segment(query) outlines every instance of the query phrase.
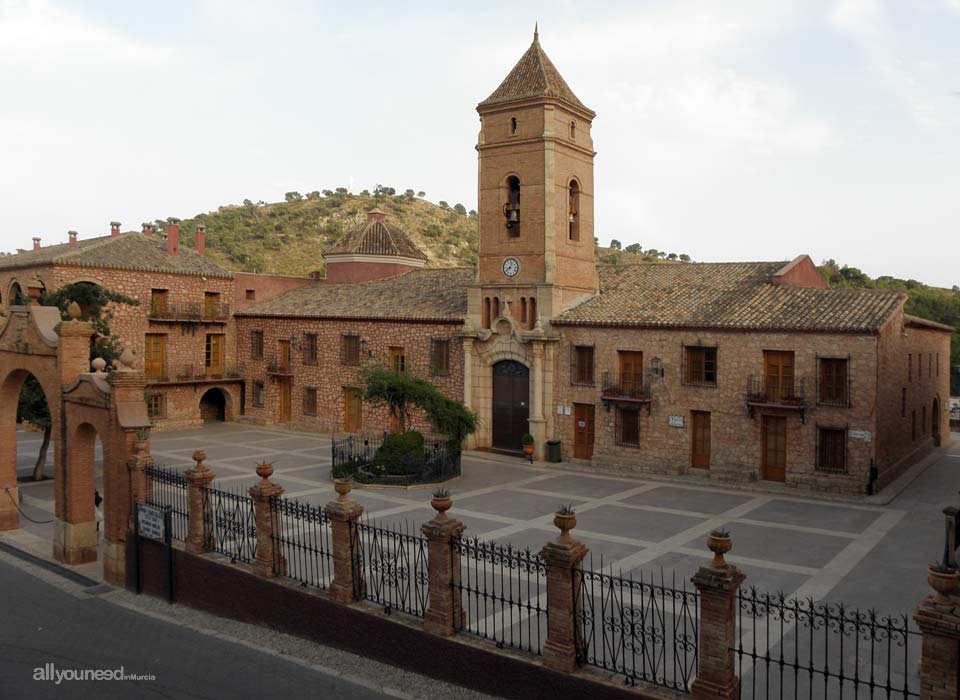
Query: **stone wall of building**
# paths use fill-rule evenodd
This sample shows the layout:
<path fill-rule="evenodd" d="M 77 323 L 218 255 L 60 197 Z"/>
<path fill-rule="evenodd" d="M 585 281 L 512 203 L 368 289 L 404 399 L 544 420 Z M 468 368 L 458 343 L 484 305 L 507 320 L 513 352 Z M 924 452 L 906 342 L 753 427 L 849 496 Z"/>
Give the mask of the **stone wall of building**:
<path fill-rule="evenodd" d="M 361 337 L 361 366 L 389 362 L 390 347 L 403 347 L 407 372 L 427 378 L 452 399 L 463 400 L 463 352 L 459 323 L 410 323 L 321 319 L 273 318 L 239 316 L 237 320 L 239 369 L 245 381 L 245 419 L 263 423 L 279 422 L 280 381 L 284 381 L 283 375 L 269 373 L 268 365 L 277 352 L 278 341 L 292 339 L 289 377 L 292 385 L 290 424 L 299 428 L 332 433 L 344 431 L 344 388 L 359 386 L 360 367 L 345 365 L 341 359 L 341 339 L 344 333 Z M 450 342 L 449 371 L 444 377 L 431 374 L 430 365 L 431 343 L 432 339 L 446 339 Z M 386 408 L 363 405 L 361 431 L 368 433 L 389 429 L 389 417 Z M 304 414 L 304 395 L 307 388 L 317 389 L 317 415 Z M 315 333 L 317 337 L 317 363 L 310 363 L 305 356 L 305 335 Z M 253 331 L 263 331 L 263 358 L 253 357 Z M 411 427 L 429 431 L 429 427 L 418 414 Z M 264 402 L 257 406 L 257 382 L 263 382 Z"/>
<path fill-rule="evenodd" d="M 558 344 L 554 396 L 555 437 L 562 440 L 565 459 L 574 455 L 574 402 L 595 405 L 595 441 L 593 464 L 631 471 L 679 474 L 690 473 L 692 448 L 691 411 L 709 411 L 711 424 L 711 454 L 709 474 L 714 479 L 744 481 L 761 479 L 762 413 L 786 416 L 787 433 L 786 482 L 825 489 L 864 492 L 869 479 L 869 471 L 876 447 L 875 403 L 877 394 L 877 337 L 871 336 L 782 333 L 763 333 L 563 327 L 564 339 Z M 617 445 L 615 402 L 608 411 L 601 400 L 604 372 L 618 373 L 618 350 L 643 351 L 643 379 L 651 391 L 652 402 L 640 411 L 640 438 L 637 446 Z M 756 409 L 752 418 L 746 400 L 750 375 L 764 375 L 764 350 L 794 350 L 795 380 L 798 389 L 802 380 L 806 407 L 802 418 L 799 410 Z M 849 358 L 850 407 L 825 406 L 818 403 L 818 357 Z M 818 427 L 848 429 L 846 474 L 827 474 L 816 471 Z M 696 345 L 717 346 L 717 386 L 698 386 L 682 383 L 683 347 Z M 574 345 L 594 346 L 594 383 L 588 387 L 572 384 L 571 353 Z M 662 378 L 652 371 L 654 357 L 661 359 Z M 854 440 L 855 431 L 867 433 Z"/>
<path fill-rule="evenodd" d="M 239 272 L 233 272 L 235 292 L 233 302 L 233 311 L 239 312 L 266 300 L 294 289 L 317 282 L 309 277 L 297 277 Z"/>
<path fill-rule="evenodd" d="M 877 465 L 881 487 L 893 480 L 933 447 L 935 430 L 934 419 L 935 403 L 939 411 L 939 428 L 942 435 L 949 435 L 948 409 L 949 381 L 950 333 L 905 324 L 902 309 L 892 316 L 882 330 L 879 341 L 879 393 L 877 405 L 878 443 Z"/>

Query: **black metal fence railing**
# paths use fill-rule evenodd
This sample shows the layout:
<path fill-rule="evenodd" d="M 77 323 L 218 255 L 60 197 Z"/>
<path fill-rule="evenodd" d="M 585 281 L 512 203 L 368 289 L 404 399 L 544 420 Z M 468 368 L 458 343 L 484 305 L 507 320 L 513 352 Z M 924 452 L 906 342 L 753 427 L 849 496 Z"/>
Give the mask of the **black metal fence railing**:
<path fill-rule="evenodd" d="M 741 697 L 753 699 L 780 698 L 802 698 L 831 700 L 835 698 L 865 698 L 902 699 L 918 697 L 920 685 L 917 670 L 921 637 L 919 631 L 910 628 L 908 615 L 881 615 L 872 610 L 862 611 L 839 604 L 815 602 L 811 599 L 788 599 L 782 593 L 772 594 L 741 588 L 738 593 L 738 618 L 739 638 L 734 649 L 741 681 Z"/>
<path fill-rule="evenodd" d="M 203 509 L 205 530 L 208 538 L 207 547 L 211 550 L 229 557 L 232 562 L 252 563 L 256 554 L 256 520 L 253 499 L 240 491 L 235 493 L 215 488 L 203 488 Z"/>
<path fill-rule="evenodd" d="M 452 553 L 459 555 L 459 570 L 451 582 L 454 590 L 454 600 L 459 600 L 463 608 L 463 616 L 455 615 L 455 627 L 494 641 L 499 648 L 510 647 L 541 655 L 546 635 L 547 617 L 546 594 L 546 565 L 539 553 L 474 539 L 456 539 L 451 543 Z"/>
<path fill-rule="evenodd" d="M 179 541 L 186 541 L 188 530 L 188 507 L 187 484 L 185 477 L 180 472 L 154 465 L 145 467 L 145 475 L 150 482 L 150 486 L 147 490 L 145 502 L 151 505 L 162 507 L 170 506 L 172 515 L 171 526 L 173 539 Z"/>
<path fill-rule="evenodd" d="M 305 586 L 327 589 L 333 579 L 332 551 L 330 521 L 322 507 L 289 499 L 272 497 L 270 503 L 275 570 Z"/>
<path fill-rule="evenodd" d="M 445 437 L 424 435 L 423 455 L 405 456 L 393 454 L 382 465 L 376 458 L 385 436 L 381 434 L 350 436 L 332 439 L 332 473 L 335 478 L 349 477 L 360 483 L 374 483 L 394 485 L 408 485 L 420 483 L 439 483 L 458 477 L 461 472 L 461 450 L 459 444 Z"/>
<path fill-rule="evenodd" d="M 386 613 L 398 611 L 423 618 L 427 606 L 429 581 L 428 574 L 428 554 L 427 539 L 411 531 L 409 523 L 402 529 L 393 529 L 361 521 L 351 525 L 352 555 L 354 559 L 354 592 L 357 597 L 382 605 Z"/>
<path fill-rule="evenodd" d="M 574 581 L 576 596 L 574 628 L 579 663 L 601 668 L 624 676 L 626 684 L 633 685 L 639 681 L 687 692 L 696 674 L 698 659 L 699 594 L 694 590 L 688 590 L 685 582 L 678 589 L 675 572 L 669 583 L 661 570 L 658 581 L 652 573 L 646 577 L 642 572 L 639 579 L 584 569 Z"/>

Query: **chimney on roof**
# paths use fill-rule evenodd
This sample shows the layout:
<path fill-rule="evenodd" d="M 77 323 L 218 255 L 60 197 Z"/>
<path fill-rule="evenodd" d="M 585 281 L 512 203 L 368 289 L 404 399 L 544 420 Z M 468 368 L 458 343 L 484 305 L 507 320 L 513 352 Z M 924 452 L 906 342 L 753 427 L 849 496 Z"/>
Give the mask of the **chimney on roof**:
<path fill-rule="evenodd" d="M 179 255 L 179 219 L 171 218 L 168 221 L 168 225 L 166 230 L 167 238 L 167 254 L 173 256 Z"/>
<path fill-rule="evenodd" d="M 201 225 L 197 225 L 196 229 L 195 244 L 196 252 L 201 255 L 205 255 L 205 226 Z"/>
<path fill-rule="evenodd" d="M 111 232 L 110 233 L 111 237 L 115 237 L 120 235 L 120 229 L 121 223 L 118 221 L 110 221 Z"/>
<path fill-rule="evenodd" d="M 41 247 L 41 238 L 39 237 L 33 237 L 33 250 L 39 250 Z"/>
<path fill-rule="evenodd" d="M 71 245 L 77 245 L 77 231 L 70 230 L 68 233 L 68 240 Z"/>
<path fill-rule="evenodd" d="M 382 222 L 385 220 L 385 213 L 378 208 L 376 208 L 367 213 L 367 222 L 379 221 Z"/>
<path fill-rule="evenodd" d="M 154 226 L 152 223 L 144 222 L 142 225 L 142 233 L 147 236 L 152 236 L 154 231 Z"/>

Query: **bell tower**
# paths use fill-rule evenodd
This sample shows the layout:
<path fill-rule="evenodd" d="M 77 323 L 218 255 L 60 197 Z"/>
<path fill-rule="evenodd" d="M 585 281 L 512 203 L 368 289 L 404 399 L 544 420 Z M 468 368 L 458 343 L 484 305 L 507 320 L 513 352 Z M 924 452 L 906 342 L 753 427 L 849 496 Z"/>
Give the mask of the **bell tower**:
<path fill-rule="evenodd" d="M 593 184 L 594 156 L 591 128 L 595 114 L 577 98 L 543 50 L 535 30 L 533 42 L 498 88 L 477 107 L 481 122 L 478 145 L 479 175 L 479 261 L 477 283 L 470 296 L 470 318 L 477 328 L 489 328 L 498 316 L 509 314 L 521 329 L 533 329 L 540 318 L 543 324 L 579 298 L 597 292 L 598 286 L 594 249 Z"/>

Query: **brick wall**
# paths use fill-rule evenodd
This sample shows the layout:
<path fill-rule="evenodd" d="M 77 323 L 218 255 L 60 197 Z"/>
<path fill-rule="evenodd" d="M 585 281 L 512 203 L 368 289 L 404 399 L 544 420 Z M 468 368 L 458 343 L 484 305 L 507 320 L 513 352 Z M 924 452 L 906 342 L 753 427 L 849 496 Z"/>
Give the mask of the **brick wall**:
<path fill-rule="evenodd" d="M 233 272 L 235 291 L 232 309 L 236 312 L 242 311 L 256 304 L 293 289 L 314 283 L 313 279 L 302 277 L 295 277 L 237 272 Z"/>
<path fill-rule="evenodd" d="M 390 347 L 404 347 L 408 371 L 428 378 L 448 396 L 458 400 L 463 400 L 463 348 L 459 336 L 460 324 L 411 323 L 337 320 L 237 317 L 239 369 L 246 383 L 245 418 L 258 422 L 275 423 L 279 417 L 279 380 L 267 371 L 268 361 L 276 354 L 278 340 L 295 338 L 291 350 L 292 390 L 290 423 L 299 428 L 328 432 L 344 431 L 344 387 L 358 386 L 359 368 L 341 365 L 341 334 L 359 335 L 366 343 L 361 358 L 362 365 L 387 362 Z M 430 340 L 439 338 L 450 339 L 450 370 L 447 376 L 430 376 Z M 385 408 L 363 405 L 363 431 L 383 431 L 389 427 L 389 417 Z M 306 333 L 317 333 L 318 355 L 316 364 L 305 363 L 303 338 Z M 317 389 L 317 415 L 303 415 L 304 390 L 309 387 Z M 251 351 L 253 330 L 263 330 L 264 358 L 254 360 Z M 264 406 L 254 406 L 257 381 L 263 382 L 265 395 Z M 417 416 L 413 428 L 429 429 L 421 417 Z"/>

